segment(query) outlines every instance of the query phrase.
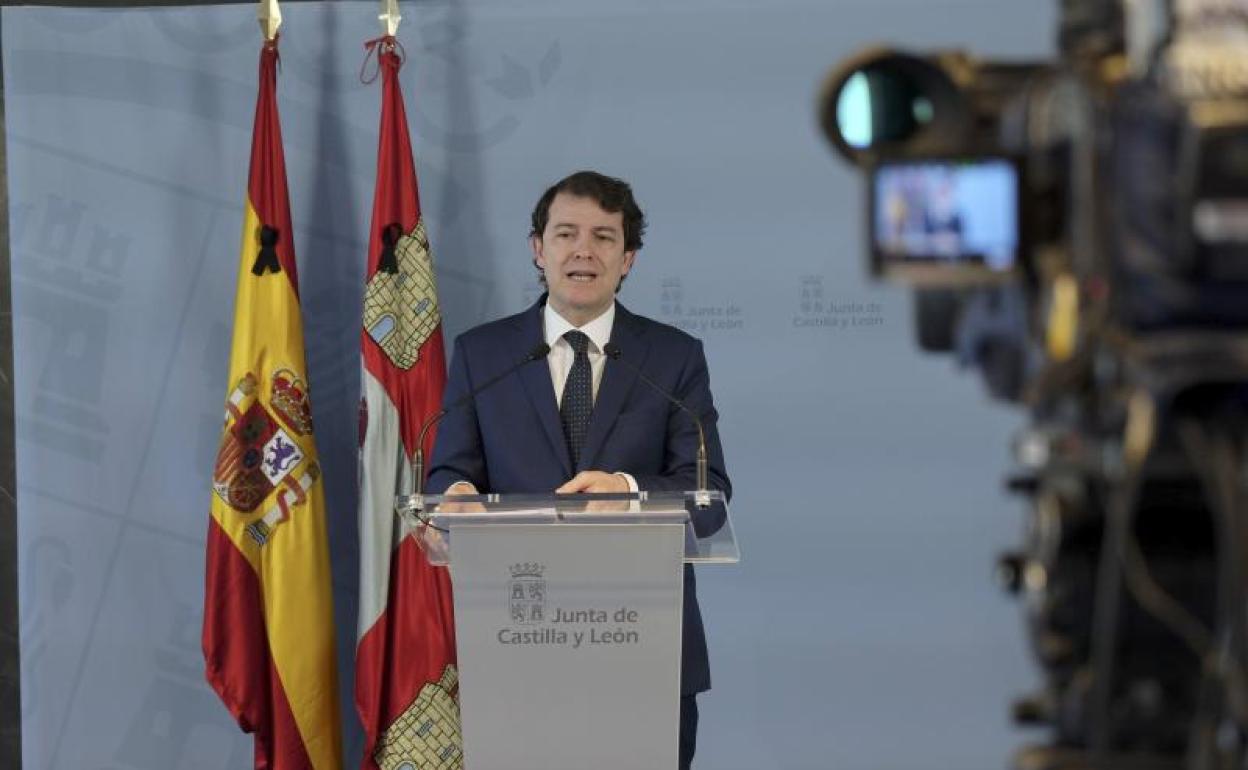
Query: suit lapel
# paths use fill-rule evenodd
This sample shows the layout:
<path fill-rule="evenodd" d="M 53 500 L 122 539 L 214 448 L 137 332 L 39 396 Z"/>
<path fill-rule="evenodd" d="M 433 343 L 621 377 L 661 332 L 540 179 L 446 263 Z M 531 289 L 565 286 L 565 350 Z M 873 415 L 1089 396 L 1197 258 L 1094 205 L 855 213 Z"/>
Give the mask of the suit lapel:
<path fill-rule="evenodd" d="M 572 466 L 560 419 L 548 362 L 544 360 L 522 367 L 519 371 L 520 379 L 551 447 L 554 456 L 562 467 L 564 476 L 569 479 L 572 475 Z M 516 350 L 531 349 L 544 339 L 542 315 L 545 302 L 540 302 L 522 316 L 519 331 L 521 338 Z"/>
<path fill-rule="evenodd" d="M 625 364 L 607 359 L 592 413 L 578 471 L 595 468 L 601 450 L 637 378 L 637 373 Z M 611 341 L 621 350 L 621 356 L 635 367 L 643 366 L 648 350 L 648 346 L 639 330 L 636 318 L 617 302 L 616 315 L 611 334 Z"/>

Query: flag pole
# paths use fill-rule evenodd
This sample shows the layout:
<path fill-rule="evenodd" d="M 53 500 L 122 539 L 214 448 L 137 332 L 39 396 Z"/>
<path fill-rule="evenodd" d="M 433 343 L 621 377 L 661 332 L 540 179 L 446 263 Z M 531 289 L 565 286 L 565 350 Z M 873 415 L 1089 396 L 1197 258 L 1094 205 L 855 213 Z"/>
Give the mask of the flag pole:
<path fill-rule="evenodd" d="M 282 21 L 281 11 L 277 0 L 259 0 L 257 10 L 257 19 L 265 39 L 270 42 L 275 39 Z"/>
<path fill-rule="evenodd" d="M 380 12 L 378 17 L 382 30 L 383 36 L 393 38 L 396 34 L 402 18 L 399 9 L 397 0 L 380 0 Z"/>

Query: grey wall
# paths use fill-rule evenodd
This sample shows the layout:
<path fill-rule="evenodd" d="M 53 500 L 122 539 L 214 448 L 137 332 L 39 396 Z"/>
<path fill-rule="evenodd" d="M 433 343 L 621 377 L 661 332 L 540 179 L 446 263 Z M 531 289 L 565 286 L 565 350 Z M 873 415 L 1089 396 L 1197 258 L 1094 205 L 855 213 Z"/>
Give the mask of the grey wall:
<path fill-rule="evenodd" d="M 701 0 L 469 0 L 404 4 L 405 88 L 448 334 L 525 305 L 538 295 L 525 244 L 528 211 L 541 188 L 571 169 L 590 166 L 631 179 L 653 225 L 621 300 L 635 310 L 693 330 L 705 340 L 731 473 L 742 565 L 701 570 L 715 689 L 702 699 L 701 768 L 998 768 L 1023 736 L 1007 726 L 1009 696 L 1034 682 L 1017 611 L 990 583 L 992 556 L 1019 533 L 1022 509 L 999 490 L 1014 413 L 985 404 L 977 381 L 914 349 L 907 294 L 863 280 L 860 184 L 817 136 L 813 106 L 821 77 L 834 62 L 870 42 L 970 47 L 989 55 L 1040 55 L 1050 50 L 1054 11 L 1036 0 L 876 0 L 872 2 Z M 252 6 L 114 11 L 3 9 L 15 345 L 23 737 L 26 768 L 239 768 L 252 750 L 203 681 L 198 642 L 209 475 L 219 429 L 259 42 Z M 358 82 L 363 40 L 376 36 L 375 3 L 287 4 L 279 89 L 319 440 L 330 506 L 350 766 L 361 744 L 349 702 L 356 580 L 354 485 L 359 297 L 376 149 L 378 89 Z"/>

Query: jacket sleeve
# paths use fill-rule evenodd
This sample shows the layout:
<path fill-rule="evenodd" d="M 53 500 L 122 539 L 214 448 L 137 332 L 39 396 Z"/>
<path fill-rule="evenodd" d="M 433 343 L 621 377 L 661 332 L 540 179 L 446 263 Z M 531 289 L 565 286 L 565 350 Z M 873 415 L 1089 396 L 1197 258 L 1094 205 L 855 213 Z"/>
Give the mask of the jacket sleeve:
<path fill-rule="evenodd" d="M 428 474 L 426 488 L 430 494 L 441 494 L 454 483 L 461 480 L 470 482 L 482 493 L 489 492 L 489 481 L 487 476 L 480 428 L 474 402 L 470 399 L 467 403 L 450 408 L 436 428 L 436 437 Z M 449 373 L 443 397 L 443 405 L 446 409 L 473 388 L 467 353 L 461 337 L 456 339 Z"/>

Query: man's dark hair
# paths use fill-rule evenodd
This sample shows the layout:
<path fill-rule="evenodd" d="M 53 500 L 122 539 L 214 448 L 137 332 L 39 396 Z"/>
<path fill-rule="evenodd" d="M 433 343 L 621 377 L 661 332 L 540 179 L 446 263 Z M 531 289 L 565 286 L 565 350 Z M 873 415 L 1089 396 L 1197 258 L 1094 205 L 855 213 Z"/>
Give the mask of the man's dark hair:
<path fill-rule="evenodd" d="M 555 197 L 560 193 L 592 199 L 606 212 L 622 214 L 625 251 L 637 251 L 643 246 L 642 238 L 646 225 L 644 215 L 636 203 L 630 186 L 627 182 L 592 171 L 585 170 L 576 172 L 564 178 L 545 191 L 532 212 L 530 236 L 541 238 L 548 224 L 550 207 Z"/>

